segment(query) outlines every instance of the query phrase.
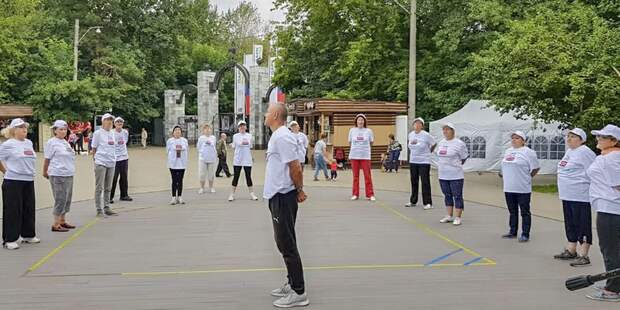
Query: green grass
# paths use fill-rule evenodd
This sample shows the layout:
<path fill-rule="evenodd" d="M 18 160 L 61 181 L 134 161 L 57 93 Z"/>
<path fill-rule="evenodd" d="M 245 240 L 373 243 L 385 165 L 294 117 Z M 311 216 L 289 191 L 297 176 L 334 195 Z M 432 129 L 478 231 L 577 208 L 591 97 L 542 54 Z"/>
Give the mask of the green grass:
<path fill-rule="evenodd" d="M 557 185 L 555 184 L 549 184 L 547 185 L 533 185 L 532 188 L 533 191 L 543 193 L 557 193 L 558 191 Z"/>

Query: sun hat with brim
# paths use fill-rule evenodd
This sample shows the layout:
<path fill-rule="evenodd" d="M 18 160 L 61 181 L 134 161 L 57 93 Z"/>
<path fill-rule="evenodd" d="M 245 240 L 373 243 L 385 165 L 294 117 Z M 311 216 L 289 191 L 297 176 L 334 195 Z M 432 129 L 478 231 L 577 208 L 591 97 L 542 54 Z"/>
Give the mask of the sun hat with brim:
<path fill-rule="evenodd" d="M 586 142 L 587 138 L 587 135 L 585 131 L 580 128 L 574 128 L 570 130 L 569 129 L 569 133 L 575 134 L 576 135 L 580 137 L 583 142 Z"/>
<path fill-rule="evenodd" d="M 419 121 L 419 123 L 420 121 L 423 126 L 425 123 L 424 119 L 420 117 L 416 118 L 415 118 L 413 122 L 414 123 Z"/>
<path fill-rule="evenodd" d="M 247 123 L 244 121 L 242 120 L 238 122 L 237 126 L 239 127 L 243 125 L 246 125 L 247 127 Z"/>
<path fill-rule="evenodd" d="M 28 127 L 30 125 L 22 119 L 21 118 L 17 118 L 12 120 L 9 126 L 9 128 L 15 128 L 19 127 L 24 126 Z"/>
<path fill-rule="evenodd" d="M 116 117 L 114 120 L 115 124 L 116 122 L 120 122 L 124 123 L 124 119 L 121 117 Z"/>
<path fill-rule="evenodd" d="M 455 128 L 454 124 L 453 124 L 449 122 L 447 123 L 446 123 L 442 125 L 442 129 L 446 127 L 451 128 L 453 130 L 455 130 Z"/>
<path fill-rule="evenodd" d="M 63 120 L 56 120 L 51 127 L 52 129 L 63 128 L 68 128 L 68 123 Z"/>
<path fill-rule="evenodd" d="M 111 119 L 114 120 L 114 116 L 109 113 L 107 113 L 102 116 L 102 121 L 107 119 Z"/>
<path fill-rule="evenodd" d="M 525 141 L 527 138 L 525 134 L 521 131 L 517 130 L 518 131 L 513 131 L 510 136 L 516 135 Z"/>
<path fill-rule="evenodd" d="M 620 141 L 620 128 L 617 126 L 611 124 L 607 124 L 603 129 L 599 130 L 593 130 L 591 133 L 596 136 L 609 136 L 613 137 L 617 140 Z"/>

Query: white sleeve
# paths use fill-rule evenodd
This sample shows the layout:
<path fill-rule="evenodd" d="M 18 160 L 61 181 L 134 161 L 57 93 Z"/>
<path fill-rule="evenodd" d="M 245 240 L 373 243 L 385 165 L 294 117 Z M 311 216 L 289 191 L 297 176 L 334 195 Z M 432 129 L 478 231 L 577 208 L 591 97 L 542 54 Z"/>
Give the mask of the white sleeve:
<path fill-rule="evenodd" d="M 277 151 L 280 155 L 281 161 L 284 163 L 289 163 L 293 161 L 298 160 L 299 155 L 297 151 L 298 146 L 297 145 L 295 137 L 291 135 L 284 135 L 284 137 L 276 144 L 278 148 Z"/>
<path fill-rule="evenodd" d="M 370 128 L 369 131 L 369 141 L 372 143 L 374 143 L 374 134 L 372 130 Z"/>
<path fill-rule="evenodd" d="M 203 136 L 200 136 L 198 140 L 196 145 L 198 150 L 200 151 L 201 148 L 204 143 Z"/>
<path fill-rule="evenodd" d="M 349 144 L 353 143 L 352 142 L 352 134 L 353 128 L 352 128 L 349 130 L 348 139 Z"/>
<path fill-rule="evenodd" d="M 52 140 L 50 138 L 46 144 L 44 148 L 44 158 L 46 159 L 50 159 L 53 157 L 54 153 Z"/>
<path fill-rule="evenodd" d="M 99 142 L 100 142 L 99 131 L 97 131 L 93 133 L 92 141 L 91 146 L 93 148 L 98 148 Z"/>
<path fill-rule="evenodd" d="M 461 141 L 463 143 L 460 143 L 461 148 L 460 157 L 461 160 L 465 160 L 465 159 L 469 158 L 469 155 L 467 147 L 465 143 Z"/>
<path fill-rule="evenodd" d="M 436 141 L 435 141 L 433 136 L 427 133 L 427 134 L 429 141 L 430 146 L 429 144 L 430 148 L 431 147 L 436 144 Z"/>
<path fill-rule="evenodd" d="M 237 138 L 237 134 L 236 134 L 234 135 L 233 136 L 232 141 L 230 145 L 234 150 L 236 147 Z"/>
<path fill-rule="evenodd" d="M 610 181 L 610 186 L 615 187 L 620 186 L 620 156 L 612 156 L 613 154 L 608 154 L 609 158 L 605 159 L 605 164 L 604 170 L 607 175 L 607 177 Z"/>
<path fill-rule="evenodd" d="M 530 161 L 530 165 L 531 171 L 535 170 L 536 169 L 540 169 L 540 165 L 538 160 L 536 152 L 530 149 L 528 153 L 528 156 Z"/>
<path fill-rule="evenodd" d="M 6 161 L 9 157 L 11 153 L 12 147 L 7 142 L 3 142 L 5 143 L 0 144 L 0 161 Z"/>

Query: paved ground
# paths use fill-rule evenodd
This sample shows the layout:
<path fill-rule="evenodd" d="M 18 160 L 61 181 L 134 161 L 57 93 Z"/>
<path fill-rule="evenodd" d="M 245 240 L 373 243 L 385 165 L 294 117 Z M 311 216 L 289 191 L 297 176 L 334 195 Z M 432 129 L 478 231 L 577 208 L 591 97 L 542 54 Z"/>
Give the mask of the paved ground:
<path fill-rule="evenodd" d="M 185 191 L 186 206 L 169 206 L 168 175 L 159 149 L 132 150 L 130 181 L 134 202 L 114 204 L 121 216 L 95 220 L 93 201 L 88 200 L 92 194 L 92 161 L 86 157 L 79 158 L 76 182 L 76 200 L 69 218 L 80 227 L 72 233 L 52 233 L 50 210 L 44 209 L 38 212 L 37 227 L 42 243 L 38 245 L 24 245 L 19 251 L 0 251 L 0 309 L 272 309 L 269 291 L 284 282 L 283 263 L 274 245 L 270 218 L 265 203 L 247 200 L 247 192 L 241 186 L 237 202 L 226 203 L 229 180 L 218 179 L 218 193 L 199 196 L 193 188 Z M 592 250 L 593 267 L 576 269 L 550 258 L 563 246 L 563 223 L 549 218 L 534 217 L 532 241 L 526 245 L 498 238 L 506 230 L 507 212 L 503 208 L 471 201 L 499 201 L 501 190 L 494 176 L 468 175 L 464 224 L 460 227 L 437 223 L 443 215 L 440 197 L 434 196 L 437 208 L 429 211 L 401 207 L 408 198 L 408 175 L 407 171 L 397 174 L 374 173 L 378 202 L 349 201 L 350 174 L 344 173 L 338 182 L 313 182 L 307 172 L 306 179 L 310 200 L 300 208 L 298 234 L 312 309 L 525 309 L 610 309 L 610 305 L 587 300 L 583 295 L 588 291 L 568 292 L 562 285 L 568 276 L 602 271 L 602 261 L 596 245 Z M 534 195 L 535 212 L 558 216 L 552 195 Z M 42 209 L 51 202 L 45 195 L 49 186 L 39 178 L 37 196 Z M 255 183 L 262 184 L 264 164 L 258 159 L 255 171 Z M 190 169 L 186 178 L 187 187 L 195 187 L 195 169 Z"/>

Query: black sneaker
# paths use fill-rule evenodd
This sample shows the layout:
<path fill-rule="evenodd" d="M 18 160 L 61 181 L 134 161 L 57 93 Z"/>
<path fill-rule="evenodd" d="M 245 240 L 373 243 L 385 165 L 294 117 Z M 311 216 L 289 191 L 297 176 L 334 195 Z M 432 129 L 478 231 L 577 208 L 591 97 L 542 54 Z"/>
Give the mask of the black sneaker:
<path fill-rule="evenodd" d="M 123 201 L 133 201 L 133 199 L 129 196 L 125 196 L 127 197 L 121 197 L 120 200 Z"/>
<path fill-rule="evenodd" d="M 109 201 L 110 204 L 113 204 L 114 202 L 113 198 L 112 200 L 111 198 Z"/>
<path fill-rule="evenodd" d="M 527 236 L 523 236 L 523 235 L 519 237 L 518 242 L 523 243 L 527 242 L 529 241 L 529 237 Z"/>
<path fill-rule="evenodd" d="M 574 262 L 570 263 L 570 266 L 575 267 L 581 267 L 590 265 L 590 261 L 588 257 L 586 256 L 578 256 L 576 260 Z"/>
<path fill-rule="evenodd" d="M 118 213 L 108 208 L 104 210 L 104 214 L 107 216 L 114 216 L 118 215 Z"/>
<path fill-rule="evenodd" d="M 565 250 L 561 253 L 556 255 L 554 255 L 554 259 L 565 260 L 570 260 L 578 258 L 578 257 L 577 253 L 572 253 L 566 249 L 563 249 Z"/>
<path fill-rule="evenodd" d="M 517 235 L 515 234 L 507 233 L 509 234 L 505 234 L 501 236 L 504 239 L 513 239 L 517 238 Z"/>

